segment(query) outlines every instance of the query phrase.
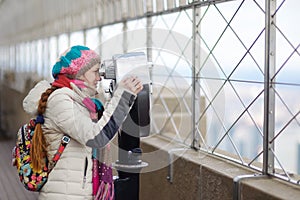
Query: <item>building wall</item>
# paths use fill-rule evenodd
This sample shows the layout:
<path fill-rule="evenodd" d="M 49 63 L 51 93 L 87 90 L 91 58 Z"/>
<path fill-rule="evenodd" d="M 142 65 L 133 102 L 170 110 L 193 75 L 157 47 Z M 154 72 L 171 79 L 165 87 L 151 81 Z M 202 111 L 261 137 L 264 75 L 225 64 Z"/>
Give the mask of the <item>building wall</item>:
<path fill-rule="evenodd" d="M 30 117 L 23 109 L 22 103 L 24 98 L 29 91 L 36 82 L 34 77 L 32 80 L 31 78 L 25 79 L 20 78 L 13 73 L 8 73 L 7 75 L 6 73 L 0 86 L 0 104 L 1 102 L 0 111 L 0 127 L 1 133 L 0 131 L 0 136 L 9 137 L 15 137 L 16 134 L 20 126 L 29 121 Z M 11 87 L 12 85 L 17 87 Z"/>
<path fill-rule="evenodd" d="M 190 149 L 183 152 L 178 151 L 174 151 L 175 160 L 172 164 L 173 169 L 172 178 L 172 183 L 167 179 L 171 165 L 168 165 L 156 171 L 151 171 L 154 165 L 158 165 L 159 162 L 165 162 L 166 165 L 169 162 L 170 150 L 181 148 L 177 145 L 173 144 L 161 137 L 157 136 L 142 139 L 142 148 L 145 155 L 142 160 L 148 162 L 150 170 L 146 168 L 142 171 L 140 179 L 140 200 L 150 200 L 154 199 L 165 200 L 173 199 L 184 200 L 186 199 L 193 200 L 199 199 L 204 200 L 230 200 L 238 197 L 234 185 L 234 178 L 243 175 L 253 175 L 258 173 L 224 159 L 201 152 Z M 299 187 L 289 183 L 274 178 L 262 176 L 256 176 L 252 178 L 241 179 L 240 184 L 238 188 L 240 193 L 239 198 L 243 200 L 256 199 L 297 199 L 300 195 Z M 155 156 L 150 158 L 146 155 L 155 152 Z M 164 145 L 169 147 L 163 150 Z"/>

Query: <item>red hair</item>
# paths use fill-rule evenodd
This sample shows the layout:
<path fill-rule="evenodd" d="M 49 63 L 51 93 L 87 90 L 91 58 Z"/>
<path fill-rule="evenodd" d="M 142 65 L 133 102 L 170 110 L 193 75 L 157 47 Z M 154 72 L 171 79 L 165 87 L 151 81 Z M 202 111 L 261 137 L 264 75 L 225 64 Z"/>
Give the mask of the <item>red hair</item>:
<path fill-rule="evenodd" d="M 38 123 L 35 128 L 34 133 L 32 140 L 32 146 L 30 152 L 31 159 L 33 167 L 33 169 L 38 170 L 42 169 L 45 165 L 45 156 L 47 156 L 47 148 L 48 144 L 44 136 L 42 128 L 40 123 Z M 44 114 L 46 110 L 47 100 L 51 93 L 57 89 L 56 87 L 52 87 L 47 89 L 44 93 L 42 93 L 38 106 L 38 115 L 42 115 Z"/>

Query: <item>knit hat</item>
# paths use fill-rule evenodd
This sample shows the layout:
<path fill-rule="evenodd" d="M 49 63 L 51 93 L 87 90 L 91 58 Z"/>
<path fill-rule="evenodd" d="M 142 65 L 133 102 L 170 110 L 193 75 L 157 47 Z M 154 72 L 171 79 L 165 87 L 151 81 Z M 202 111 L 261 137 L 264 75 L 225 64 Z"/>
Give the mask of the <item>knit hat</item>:
<path fill-rule="evenodd" d="M 81 76 L 82 75 L 96 64 L 100 62 L 100 58 L 98 54 L 94 51 L 88 48 L 89 47 L 81 46 L 77 45 L 70 48 L 65 52 L 61 55 L 53 67 L 52 71 L 52 75 L 55 79 L 60 74 L 66 75 L 70 78 L 76 78 Z"/>

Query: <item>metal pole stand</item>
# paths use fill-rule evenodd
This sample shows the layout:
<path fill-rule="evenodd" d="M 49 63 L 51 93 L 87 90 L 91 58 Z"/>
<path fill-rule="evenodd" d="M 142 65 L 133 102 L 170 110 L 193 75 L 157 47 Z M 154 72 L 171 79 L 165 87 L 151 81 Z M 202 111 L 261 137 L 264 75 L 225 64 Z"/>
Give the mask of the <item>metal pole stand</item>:
<path fill-rule="evenodd" d="M 119 149 L 118 153 L 119 159 L 112 166 L 117 169 L 119 178 L 114 181 L 115 185 L 115 200 L 139 200 L 139 178 L 140 172 L 143 168 L 148 166 L 148 163 L 141 161 L 142 150 L 140 147 L 140 137 L 144 137 L 149 135 L 150 131 L 150 116 L 149 112 L 150 108 L 149 91 L 149 85 L 145 84 L 143 90 L 139 93 L 135 102 L 127 118 L 122 125 L 121 132 L 118 138 L 118 143 Z"/>

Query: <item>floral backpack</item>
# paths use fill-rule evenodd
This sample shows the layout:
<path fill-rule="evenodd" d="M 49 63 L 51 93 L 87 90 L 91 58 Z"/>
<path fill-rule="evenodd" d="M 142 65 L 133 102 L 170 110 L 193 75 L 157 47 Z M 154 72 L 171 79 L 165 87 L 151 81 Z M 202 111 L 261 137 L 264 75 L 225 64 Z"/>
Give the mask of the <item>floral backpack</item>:
<path fill-rule="evenodd" d="M 70 140 L 69 136 L 64 135 L 61 141 L 59 148 L 54 156 L 52 160 L 53 162 L 51 166 L 49 166 L 49 162 L 46 156 L 45 161 L 46 164 L 42 170 L 37 171 L 32 168 L 30 153 L 30 148 L 32 143 L 32 139 L 36 123 L 36 119 L 31 119 L 29 123 L 24 125 L 19 128 L 17 135 L 16 144 L 12 152 L 12 162 L 14 166 L 16 166 L 20 180 L 23 184 L 26 189 L 30 191 L 40 191 L 47 181 L 49 173 L 59 159 L 66 146 Z"/>

